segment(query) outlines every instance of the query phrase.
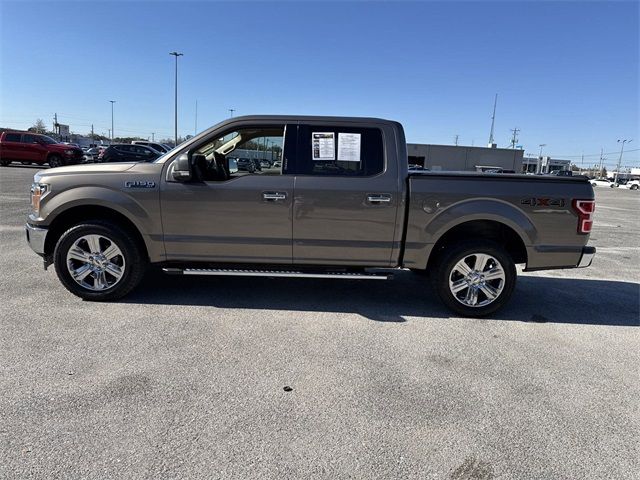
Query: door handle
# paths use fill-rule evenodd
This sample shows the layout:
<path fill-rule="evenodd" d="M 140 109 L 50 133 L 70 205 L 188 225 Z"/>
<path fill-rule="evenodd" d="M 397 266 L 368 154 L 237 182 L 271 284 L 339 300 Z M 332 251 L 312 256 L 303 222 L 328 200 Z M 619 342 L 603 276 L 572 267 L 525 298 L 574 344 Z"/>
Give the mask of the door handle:
<path fill-rule="evenodd" d="M 284 200 L 288 197 L 287 196 L 286 192 L 263 192 L 262 195 L 263 200 L 270 201 L 277 201 Z"/>
<path fill-rule="evenodd" d="M 368 195 L 367 196 L 367 201 L 370 203 L 376 204 L 381 203 L 390 203 L 393 197 L 389 194 L 370 194 Z"/>

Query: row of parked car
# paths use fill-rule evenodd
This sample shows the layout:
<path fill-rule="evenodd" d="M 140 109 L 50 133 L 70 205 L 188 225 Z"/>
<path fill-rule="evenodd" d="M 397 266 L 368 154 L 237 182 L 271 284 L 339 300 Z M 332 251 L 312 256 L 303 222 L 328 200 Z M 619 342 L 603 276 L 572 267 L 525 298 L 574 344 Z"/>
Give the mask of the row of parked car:
<path fill-rule="evenodd" d="M 640 180 L 632 180 L 620 179 L 616 182 L 607 178 L 594 178 L 589 180 L 593 187 L 598 187 L 623 188 L 632 190 L 636 190 L 640 189 Z"/>
<path fill-rule="evenodd" d="M 145 162 L 152 161 L 170 150 L 170 146 L 163 144 L 145 141 L 134 141 L 130 144 L 113 144 L 109 146 L 100 146 L 89 148 L 84 151 L 84 163 L 121 162 Z"/>
<path fill-rule="evenodd" d="M 279 161 L 272 161 L 267 159 L 247 158 L 231 158 L 236 161 L 238 170 L 241 171 L 246 171 L 250 173 L 253 173 L 257 171 L 262 171 L 263 169 L 278 168 L 282 165 Z"/>

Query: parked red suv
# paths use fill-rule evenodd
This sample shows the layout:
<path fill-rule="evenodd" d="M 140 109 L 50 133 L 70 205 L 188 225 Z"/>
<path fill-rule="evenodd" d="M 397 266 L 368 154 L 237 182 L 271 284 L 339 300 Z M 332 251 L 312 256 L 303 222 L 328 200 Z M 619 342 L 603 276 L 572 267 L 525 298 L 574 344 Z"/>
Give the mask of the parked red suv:
<path fill-rule="evenodd" d="M 21 162 L 23 164 L 35 164 L 42 165 L 47 163 L 52 167 L 82 163 L 83 158 L 83 153 L 81 149 L 77 147 L 63 144 L 45 135 L 28 132 L 12 131 L 5 131 L 0 134 L 0 166 L 7 166 L 13 161 Z"/>

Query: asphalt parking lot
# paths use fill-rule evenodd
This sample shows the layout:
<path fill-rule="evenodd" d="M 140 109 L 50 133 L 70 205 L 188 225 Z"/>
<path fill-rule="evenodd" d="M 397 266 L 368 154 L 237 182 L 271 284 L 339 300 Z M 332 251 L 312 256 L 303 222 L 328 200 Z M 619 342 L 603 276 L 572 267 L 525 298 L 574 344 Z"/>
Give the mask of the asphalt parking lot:
<path fill-rule="evenodd" d="M 401 273 L 391 282 L 230 278 L 182 278 L 150 274 L 141 287 L 122 301 L 110 304 L 86 303 L 68 293 L 25 243 L 23 225 L 28 206 L 28 187 L 37 168 L 14 166 L 0 169 L 2 299 L 0 309 L 0 478 L 449 478 L 453 479 L 528 478 L 637 478 L 640 467 L 639 357 L 640 285 L 640 192 L 599 188 L 592 242 L 599 250 L 589 269 L 521 274 L 512 302 L 492 320 L 454 318 L 433 295 L 420 275 Z"/>

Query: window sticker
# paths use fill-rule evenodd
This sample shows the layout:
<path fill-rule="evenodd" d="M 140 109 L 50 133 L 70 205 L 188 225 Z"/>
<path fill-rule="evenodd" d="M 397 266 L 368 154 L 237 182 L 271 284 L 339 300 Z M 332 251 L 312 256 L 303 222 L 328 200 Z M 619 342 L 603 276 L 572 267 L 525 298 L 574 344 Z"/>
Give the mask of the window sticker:
<path fill-rule="evenodd" d="M 314 161 L 335 160 L 335 132 L 312 132 L 312 158 Z"/>
<path fill-rule="evenodd" d="M 338 161 L 360 162 L 361 144 L 361 133 L 338 133 Z"/>

